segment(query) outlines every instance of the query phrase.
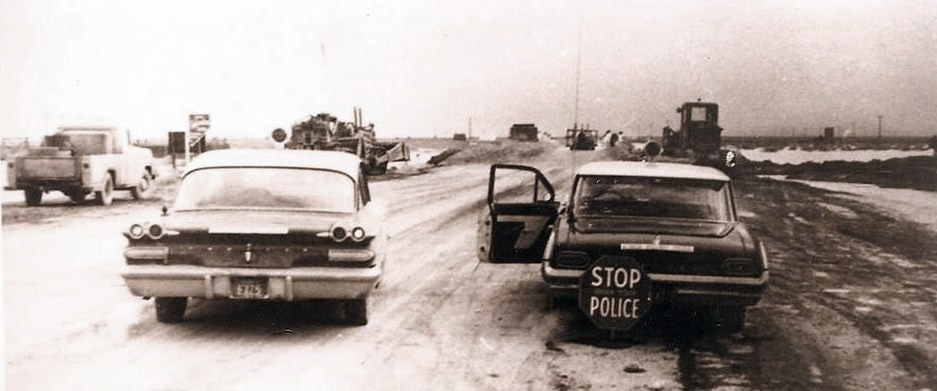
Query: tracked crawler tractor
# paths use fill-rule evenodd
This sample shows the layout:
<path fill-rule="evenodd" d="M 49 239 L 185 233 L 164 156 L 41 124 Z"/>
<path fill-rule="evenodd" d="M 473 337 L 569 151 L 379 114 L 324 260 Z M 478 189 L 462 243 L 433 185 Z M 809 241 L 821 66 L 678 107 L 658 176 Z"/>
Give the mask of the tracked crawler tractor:
<path fill-rule="evenodd" d="M 736 164 L 737 154 L 733 151 L 721 148 L 721 133 L 723 129 L 718 124 L 718 116 L 719 108 L 717 103 L 696 101 L 698 102 L 686 102 L 675 110 L 681 114 L 680 128 L 676 131 L 668 126 L 663 129 L 662 144 L 662 155 L 686 161 L 693 164 L 713 167 L 728 173 Z"/>
<path fill-rule="evenodd" d="M 374 124 L 363 125 L 362 117 L 360 108 L 354 108 L 354 122 L 343 122 L 328 113 L 322 113 L 308 116 L 293 124 L 290 136 L 282 129 L 274 129 L 272 136 L 276 142 L 285 142 L 284 147 L 290 149 L 330 150 L 347 152 L 358 156 L 362 161 L 366 172 L 371 175 L 386 174 L 388 163 L 399 161 L 406 161 L 410 159 L 408 146 L 401 142 L 381 142 L 376 139 L 374 128 Z"/>

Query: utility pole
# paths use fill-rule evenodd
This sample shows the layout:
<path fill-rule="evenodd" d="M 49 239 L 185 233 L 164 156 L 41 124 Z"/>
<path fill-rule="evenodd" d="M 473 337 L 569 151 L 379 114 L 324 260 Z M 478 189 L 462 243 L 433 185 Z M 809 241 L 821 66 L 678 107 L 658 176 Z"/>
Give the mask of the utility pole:
<path fill-rule="evenodd" d="M 878 138 L 881 139 L 882 137 L 882 123 L 883 115 L 878 115 Z"/>
<path fill-rule="evenodd" d="M 468 131 L 467 140 L 470 141 L 472 136 L 472 119 L 470 116 L 468 119 Z"/>

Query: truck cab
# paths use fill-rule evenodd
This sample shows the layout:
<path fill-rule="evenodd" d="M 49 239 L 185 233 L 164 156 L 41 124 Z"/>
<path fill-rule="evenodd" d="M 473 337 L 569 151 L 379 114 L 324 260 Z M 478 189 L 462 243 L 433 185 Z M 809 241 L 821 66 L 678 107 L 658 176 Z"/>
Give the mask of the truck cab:
<path fill-rule="evenodd" d="M 152 152 L 148 149 L 132 146 L 129 130 L 112 127 L 92 127 L 70 126 L 60 128 L 55 134 L 46 136 L 40 147 L 29 149 L 24 156 L 19 156 L 12 162 L 8 163 L 8 189 L 24 190 L 27 205 L 34 206 L 40 204 L 43 194 L 52 191 L 61 191 L 76 203 L 83 201 L 88 194 L 94 193 L 99 203 L 107 206 L 113 201 L 113 190 L 130 190 L 133 198 L 138 199 L 148 190 L 151 181 L 155 176 Z"/>

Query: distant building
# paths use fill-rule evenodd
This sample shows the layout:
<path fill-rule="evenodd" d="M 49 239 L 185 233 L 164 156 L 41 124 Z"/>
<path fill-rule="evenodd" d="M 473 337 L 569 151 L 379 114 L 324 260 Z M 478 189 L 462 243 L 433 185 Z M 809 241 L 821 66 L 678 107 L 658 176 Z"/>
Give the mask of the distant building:
<path fill-rule="evenodd" d="M 833 127 L 825 127 L 824 130 L 823 137 L 823 141 L 826 143 L 831 144 L 834 142 L 835 136 L 835 128 Z"/>
<path fill-rule="evenodd" d="M 453 138 L 453 140 L 458 141 L 467 141 L 467 137 L 465 133 L 454 133 Z"/>

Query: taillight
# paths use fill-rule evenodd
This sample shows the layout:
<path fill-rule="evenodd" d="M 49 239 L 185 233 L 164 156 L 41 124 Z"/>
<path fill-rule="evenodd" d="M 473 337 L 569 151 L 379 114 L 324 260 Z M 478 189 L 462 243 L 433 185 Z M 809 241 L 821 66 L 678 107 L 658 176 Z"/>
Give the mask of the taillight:
<path fill-rule="evenodd" d="M 132 239 L 141 239 L 145 234 L 145 230 L 143 226 L 139 224 L 133 224 L 129 229 L 129 234 Z"/>
<path fill-rule="evenodd" d="M 351 236 L 354 241 L 359 242 L 363 240 L 366 236 L 366 234 L 365 230 L 361 227 L 356 227 L 351 231 Z"/>
<path fill-rule="evenodd" d="M 344 241 L 347 237 L 347 232 L 343 227 L 339 226 L 334 226 L 331 231 L 331 238 L 337 242 L 341 242 Z"/>
<path fill-rule="evenodd" d="M 146 234 L 150 239 L 157 240 L 161 238 L 165 235 L 165 230 L 158 224 L 150 224 L 146 229 Z"/>
<path fill-rule="evenodd" d="M 732 258 L 724 260 L 723 265 L 725 272 L 730 275 L 753 275 L 755 272 L 755 261 L 747 258 Z"/>
<path fill-rule="evenodd" d="M 766 250 L 762 242 L 758 242 L 759 252 L 759 257 L 761 258 L 761 262 L 763 270 L 768 270 L 769 266 L 768 258 Z"/>
<path fill-rule="evenodd" d="M 560 251 L 557 255 L 554 261 L 555 265 L 560 267 L 577 268 L 582 268 L 586 266 L 590 263 L 590 258 L 587 253 L 578 251 Z"/>

